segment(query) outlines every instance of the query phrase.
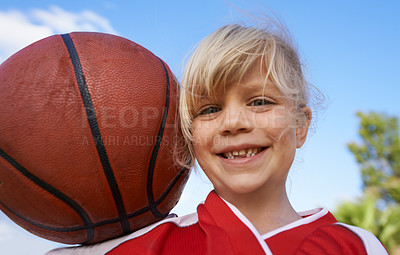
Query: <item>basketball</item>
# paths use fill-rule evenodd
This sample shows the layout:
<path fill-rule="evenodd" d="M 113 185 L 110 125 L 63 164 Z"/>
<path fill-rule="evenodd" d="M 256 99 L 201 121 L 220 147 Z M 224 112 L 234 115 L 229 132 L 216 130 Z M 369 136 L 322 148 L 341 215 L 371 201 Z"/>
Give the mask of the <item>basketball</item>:
<path fill-rule="evenodd" d="M 166 64 L 147 49 L 127 39 L 109 34 L 86 32 L 75 32 L 67 34 L 51 36 L 34 43 L 16 53 L 0 65 L 0 209 L 19 226 L 36 235 L 54 241 L 69 244 L 85 244 L 96 243 L 130 233 L 165 217 L 177 203 L 187 179 L 187 170 L 174 163 L 173 148 L 183 137 L 176 126 L 177 118 L 178 85 L 176 79 Z"/>

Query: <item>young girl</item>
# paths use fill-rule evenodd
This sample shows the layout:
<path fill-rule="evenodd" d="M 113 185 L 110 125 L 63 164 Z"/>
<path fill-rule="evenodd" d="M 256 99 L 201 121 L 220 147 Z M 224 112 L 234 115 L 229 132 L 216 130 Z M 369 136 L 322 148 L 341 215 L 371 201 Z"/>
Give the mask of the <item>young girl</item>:
<path fill-rule="evenodd" d="M 387 254 L 384 248 L 372 234 L 362 229 L 340 223 L 325 209 L 316 209 L 305 212 L 296 212 L 288 200 L 285 183 L 297 149 L 304 145 L 312 116 L 312 112 L 309 106 L 309 89 L 302 73 L 302 67 L 296 52 L 287 40 L 278 33 L 263 28 L 228 25 L 217 30 L 202 41 L 189 59 L 183 76 L 180 106 L 181 126 L 187 143 L 180 162 L 194 164 L 195 158 L 216 189 L 210 193 L 204 203 L 198 206 L 197 213 L 181 217 L 169 218 L 126 236 L 93 246 L 60 250 L 60 255 L 64 252 L 95 254 L 285 254 Z"/>

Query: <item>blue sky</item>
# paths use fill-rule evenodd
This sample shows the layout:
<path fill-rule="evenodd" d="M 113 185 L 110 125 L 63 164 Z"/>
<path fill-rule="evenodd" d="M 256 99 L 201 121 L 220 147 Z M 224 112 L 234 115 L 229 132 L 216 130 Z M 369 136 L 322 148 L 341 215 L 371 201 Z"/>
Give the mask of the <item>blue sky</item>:
<path fill-rule="evenodd" d="M 324 110 L 317 112 L 316 126 L 303 149 L 299 151 L 288 180 L 288 193 L 296 210 L 305 210 L 320 206 L 333 210 L 338 202 L 344 199 L 353 199 L 361 194 L 360 176 L 357 165 L 346 147 L 346 143 L 357 140 L 358 120 L 354 114 L 358 111 L 375 111 L 400 117 L 399 97 L 400 93 L 400 35 L 399 31 L 400 21 L 400 2 L 394 0 L 380 1 L 365 0 L 361 1 L 273 0 L 256 1 L 216 0 L 190 1 L 124 1 L 120 0 L 108 1 L 3 1 L 0 6 L 0 62 L 26 45 L 49 35 L 80 30 L 93 30 L 117 34 L 142 45 L 166 61 L 180 80 L 183 58 L 196 43 L 221 25 L 241 21 L 240 16 L 232 6 L 252 11 L 260 11 L 267 7 L 285 21 L 298 45 L 299 51 L 305 65 L 305 72 L 307 79 L 326 95 Z M 45 251 L 59 245 L 31 235 L 8 220 L 5 216 L 0 214 L 0 247 L 5 254 L 41 254 Z M 197 204 L 204 199 L 211 186 L 203 175 L 197 174 L 191 178 L 175 211 L 179 214 L 193 213 Z"/>

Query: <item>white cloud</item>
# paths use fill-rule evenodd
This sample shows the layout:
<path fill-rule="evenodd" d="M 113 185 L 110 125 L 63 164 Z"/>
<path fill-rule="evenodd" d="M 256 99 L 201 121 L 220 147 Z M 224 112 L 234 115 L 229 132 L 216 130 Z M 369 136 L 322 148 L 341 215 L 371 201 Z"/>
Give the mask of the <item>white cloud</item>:
<path fill-rule="evenodd" d="M 24 12 L 18 10 L 0 11 L 0 63 L 14 53 L 26 46 L 38 40 L 54 34 L 68 33 L 74 31 L 93 31 L 104 32 L 114 34 L 118 34 L 107 19 L 89 10 L 85 10 L 75 13 L 66 11 L 56 6 L 52 6 L 48 9 L 35 9 Z"/>
<path fill-rule="evenodd" d="M 116 34 L 116 31 L 113 29 L 108 20 L 91 11 L 85 10 L 79 13 L 74 13 L 68 12 L 56 6 L 51 6 L 49 10 L 35 9 L 31 11 L 31 15 L 34 20 L 43 24 L 49 27 L 53 30 L 58 33 L 62 33 L 74 31 L 78 30 L 83 31 L 102 31 Z"/>

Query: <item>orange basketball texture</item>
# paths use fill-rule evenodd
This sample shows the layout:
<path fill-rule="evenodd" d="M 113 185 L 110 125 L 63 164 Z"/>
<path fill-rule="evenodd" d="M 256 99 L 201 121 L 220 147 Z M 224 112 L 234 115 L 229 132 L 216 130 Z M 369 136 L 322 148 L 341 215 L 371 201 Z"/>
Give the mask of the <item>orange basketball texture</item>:
<path fill-rule="evenodd" d="M 51 36 L 22 49 L 0 65 L 0 209 L 17 224 L 34 234 L 50 240 L 69 244 L 86 243 L 95 243 L 129 233 L 165 217 L 178 201 L 187 178 L 186 170 L 174 165 L 173 154 L 174 143 L 182 137 L 175 127 L 178 91 L 176 79 L 164 62 L 142 46 L 121 37 L 101 33 L 75 32 L 68 34 Z"/>

